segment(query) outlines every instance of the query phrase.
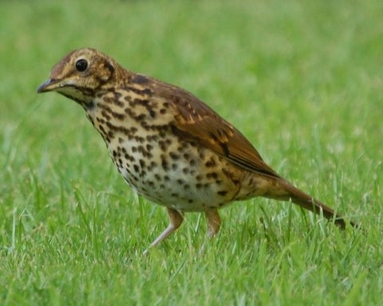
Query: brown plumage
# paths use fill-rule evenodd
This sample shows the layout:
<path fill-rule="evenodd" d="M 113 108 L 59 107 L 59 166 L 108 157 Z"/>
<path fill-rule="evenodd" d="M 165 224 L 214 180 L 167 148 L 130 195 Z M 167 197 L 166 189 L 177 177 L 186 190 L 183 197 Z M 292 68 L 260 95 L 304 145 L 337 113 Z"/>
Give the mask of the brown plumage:
<path fill-rule="evenodd" d="M 344 218 L 329 207 L 293 186 L 269 167 L 249 141 L 234 127 L 192 94 L 178 87 L 124 69 L 108 56 L 93 49 L 85 48 L 71 52 L 55 65 L 48 80 L 39 86 L 38 93 L 55 91 L 79 103 L 84 109 L 89 119 L 104 139 L 113 161 L 128 184 L 138 193 L 156 203 L 167 207 L 170 220 L 169 226 L 151 245 L 156 245 L 167 237 L 180 226 L 183 220 L 183 213 L 191 211 L 204 212 L 207 218 L 210 237 L 219 231 L 221 221 L 218 213 L 218 209 L 234 201 L 247 199 L 258 196 L 293 202 L 315 213 L 322 213 L 326 218 L 331 219 L 343 229 L 346 225 Z"/>

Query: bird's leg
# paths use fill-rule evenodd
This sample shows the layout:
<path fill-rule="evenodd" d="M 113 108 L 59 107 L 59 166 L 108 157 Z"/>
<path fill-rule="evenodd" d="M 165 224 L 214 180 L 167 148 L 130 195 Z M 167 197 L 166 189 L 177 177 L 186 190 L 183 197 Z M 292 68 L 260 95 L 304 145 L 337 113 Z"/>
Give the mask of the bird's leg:
<path fill-rule="evenodd" d="M 216 209 L 212 209 L 214 210 L 205 211 L 205 214 L 207 222 L 208 232 L 208 236 L 210 239 L 214 237 L 219 231 L 221 223 L 221 220 L 218 212 Z M 205 243 L 201 246 L 200 252 L 202 255 L 205 251 Z"/>
<path fill-rule="evenodd" d="M 209 238 L 211 238 L 216 235 L 219 231 L 221 223 L 221 220 L 218 212 L 215 208 L 214 210 L 210 210 L 205 212 L 205 215 L 207 220 L 208 230 L 208 234 Z"/>
<path fill-rule="evenodd" d="M 180 227 L 183 221 L 183 216 L 176 210 L 171 208 L 167 208 L 167 210 L 170 222 L 168 226 L 151 244 L 149 248 L 144 251 L 144 255 L 147 254 L 148 250 L 152 247 L 156 246 L 161 242 L 164 240 Z"/>

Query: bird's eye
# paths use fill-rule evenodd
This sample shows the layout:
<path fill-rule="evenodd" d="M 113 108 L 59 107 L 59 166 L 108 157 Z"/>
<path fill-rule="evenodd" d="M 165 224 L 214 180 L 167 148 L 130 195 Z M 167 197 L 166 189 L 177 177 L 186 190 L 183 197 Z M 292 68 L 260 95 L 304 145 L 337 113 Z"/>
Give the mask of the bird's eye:
<path fill-rule="evenodd" d="M 83 59 L 79 59 L 76 63 L 76 69 L 80 72 L 82 72 L 86 70 L 88 66 L 88 64 L 87 60 Z"/>

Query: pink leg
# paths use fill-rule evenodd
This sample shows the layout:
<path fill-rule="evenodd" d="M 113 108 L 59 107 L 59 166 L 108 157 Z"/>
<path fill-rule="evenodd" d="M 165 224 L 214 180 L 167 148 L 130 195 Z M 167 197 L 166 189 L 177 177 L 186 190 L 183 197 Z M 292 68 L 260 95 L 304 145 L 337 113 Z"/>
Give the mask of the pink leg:
<path fill-rule="evenodd" d="M 214 210 L 210 210 L 205 212 L 205 215 L 207 220 L 208 230 L 208 234 L 209 238 L 211 238 L 216 235 L 219 231 L 221 223 L 221 220 L 218 212 L 215 208 Z"/>
<path fill-rule="evenodd" d="M 176 210 L 169 208 L 167 208 L 167 210 L 170 222 L 168 226 L 153 242 L 150 246 L 149 248 L 156 246 L 161 242 L 164 240 L 180 227 L 183 221 L 183 216 Z M 144 251 L 144 255 L 147 254 L 147 253 L 149 249 L 148 249 Z"/>

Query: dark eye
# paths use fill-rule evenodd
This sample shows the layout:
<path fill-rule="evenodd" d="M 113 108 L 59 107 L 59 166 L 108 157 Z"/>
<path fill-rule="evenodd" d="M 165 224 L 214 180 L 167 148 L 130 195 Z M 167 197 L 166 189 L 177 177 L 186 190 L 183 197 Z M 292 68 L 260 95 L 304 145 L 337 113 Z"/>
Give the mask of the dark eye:
<path fill-rule="evenodd" d="M 84 59 L 79 59 L 76 63 L 76 69 L 80 72 L 82 72 L 86 70 L 88 66 L 88 62 Z"/>

